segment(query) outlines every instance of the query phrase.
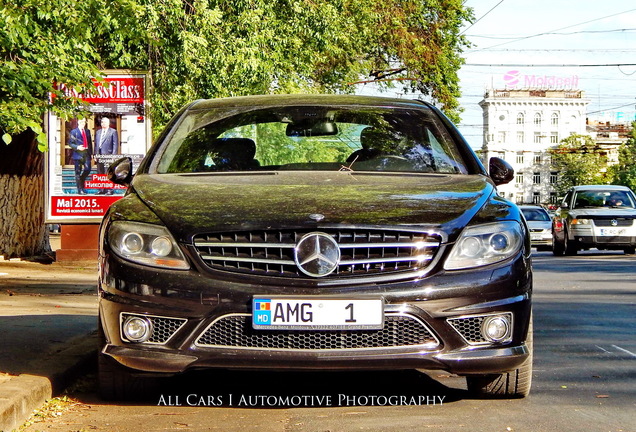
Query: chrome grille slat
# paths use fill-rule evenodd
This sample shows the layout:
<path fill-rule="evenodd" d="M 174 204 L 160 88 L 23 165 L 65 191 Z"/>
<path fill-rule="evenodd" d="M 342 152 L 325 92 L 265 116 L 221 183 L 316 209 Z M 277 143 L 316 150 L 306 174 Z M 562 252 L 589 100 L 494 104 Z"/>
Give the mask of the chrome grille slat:
<path fill-rule="evenodd" d="M 438 349 L 439 341 L 423 322 L 410 315 L 392 313 L 385 316 L 384 326 L 382 330 L 344 330 L 300 331 L 254 330 L 251 325 L 251 315 L 243 314 L 227 315 L 218 319 L 204 331 L 194 344 L 199 347 L 212 348 L 256 349 L 287 350 L 323 350 L 366 349 L 411 346 L 423 346 L 427 349 Z"/>
<path fill-rule="evenodd" d="M 595 226 L 604 227 L 630 227 L 633 225 L 633 221 L 634 220 L 630 219 L 612 218 L 616 221 L 617 225 L 612 225 L 611 223 L 612 219 L 592 219 L 594 220 L 594 224 Z"/>
<path fill-rule="evenodd" d="M 337 269 L 324 279 L 339 277 L 361 277 L 389 273 L 418 271 L 426 267 L 433 259 L 439 247 L 441 240 L 439 235 L 422 232 L 400 231 L 373 229 L 326 229 L 301 231 L 291 230 L 253 231 L 197 235 L 194 239 L 194 247 L 202 261 L 211 269 L 279 277 L 310 278 L 297 268 L 294 258 L 294 250 L 298 241 L 309 232 L 316 231 L 324 232 L 335 239 L 341 252 L 341 258 Z"/>

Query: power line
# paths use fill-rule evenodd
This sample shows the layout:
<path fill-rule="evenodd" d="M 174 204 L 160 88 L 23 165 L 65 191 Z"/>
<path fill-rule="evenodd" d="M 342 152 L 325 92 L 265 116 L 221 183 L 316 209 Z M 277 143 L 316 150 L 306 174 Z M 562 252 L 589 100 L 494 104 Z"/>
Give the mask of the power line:
<path fill-rule="evenodd" d="M 537 37 L 545 35 L 553 32 L 557 32 L 563 30 L 581 25 L 587 24 L 593 22 L 620 15 L 631 12 L 636 11 L 636 9 L 631 9 L 626 11 L 602 17 L 580 23 L 575 24 L 553 30 L 546 32 L 536 34 L 519 38 L 511 41 L 505 42 L 499 44 L 484 48 L 473 50 L 469 52 L 474 52 L 486 50 L 507 44 L 519 41 Z"/>
<path fill-rule="evenodd" d="M 504 0 L 502 0 L 494 6 L 487 12 L 479 18 L 468 27 L 461 32 L 460 31 L 460 35 L 462 35 L 469 29 L 479 22 L 479 21 L 485 17 L 496 8 L 503 3 Z"/>
<path fill-rule="evenodd" d="M 573 32 L 557 32 L 557 31 L 542 33 L 539 35 L 569 35 L 589 33 L 604 33 L 625 32 L 632 31 L 636 30 L 636 28 L 625 28 L 623 29 L 594 30 L 584 30 Z M 514 41 L 519 39 L 519 37 L 502 37 L 482 35 L 466 35 L 469 37 L 473 37 L 489 39 L 497 39 L 501 40 L 508 39 Z"/>
<path fill-rule="evenodd" d="M 636 63 L 632 63 L 594 64 L 488 64 L 470 63 L 466 63 L 465 66 L 486 67 L 605 67 L 636 66 Z"/>

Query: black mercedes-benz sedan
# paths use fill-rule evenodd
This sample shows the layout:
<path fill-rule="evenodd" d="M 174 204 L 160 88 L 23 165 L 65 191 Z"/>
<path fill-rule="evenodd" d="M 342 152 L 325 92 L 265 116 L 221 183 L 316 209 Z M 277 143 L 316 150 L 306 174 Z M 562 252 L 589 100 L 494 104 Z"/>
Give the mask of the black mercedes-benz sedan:
<path fill-rule="evenodd" d="M 199 368 L 279 370 L 406 369 L 441 370 L 466 377 L 469 390 L 484 396 L 523 397 L 529 393 L 532 372 L 531 273 L 529 233 L 518 207 L 498 195 L 495 186 L 510 181 L 514 172 L 501 159 L 491 159 L 488 172 L 450 121 L 436 107 L 422 101 L 358 96 L 318 95 L 277 95 L 198 100 L 186 106 L 173 118 L 138 168 L 126 157 L 110 166 L 109 178 L 128 187 L 126 195 L 110 207 L 100 229 L 99 278 L 100 353 L 99 379 L 102 396 L 113 399 L 132 397 L 150 376 L 172 375 Z"/>

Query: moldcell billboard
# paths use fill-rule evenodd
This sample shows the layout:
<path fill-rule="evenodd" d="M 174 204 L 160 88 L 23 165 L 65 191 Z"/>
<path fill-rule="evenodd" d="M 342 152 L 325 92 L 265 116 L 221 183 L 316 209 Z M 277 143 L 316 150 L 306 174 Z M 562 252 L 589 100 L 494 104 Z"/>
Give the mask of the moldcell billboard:
<path fill-rule="evenodd" d="M 576 75 L 566 76 L 530 75 L 524 74 L 518 70 L 512 70 L 507 72 L 503 75 L 503 79 L 506 89 L 527 89 L 550 90 L 574 90 L 578 88 L 579 77 Z"/>

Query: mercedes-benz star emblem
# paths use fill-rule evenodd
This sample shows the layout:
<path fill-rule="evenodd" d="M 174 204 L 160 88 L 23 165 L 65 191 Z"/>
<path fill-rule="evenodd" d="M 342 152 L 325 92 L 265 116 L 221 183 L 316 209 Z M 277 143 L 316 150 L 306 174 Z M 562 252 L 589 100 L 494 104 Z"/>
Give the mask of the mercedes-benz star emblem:
<path fill-rule="evenodd" d="M 610 222 L 611 226 L 616 226 L 618 225 L 618 221 L 616 219 L 612 219 Z"/>
<path fill-rule="evenodd" d="M 294 252 L 295 263 L 302 272 L 313 277 L 322 277 L 330 274 L 335 271 L 339 263 L 341 254 L 337 243 L 332 236 L 324 233 L 316 232 L 305 234 L 296 245 Z"/>

